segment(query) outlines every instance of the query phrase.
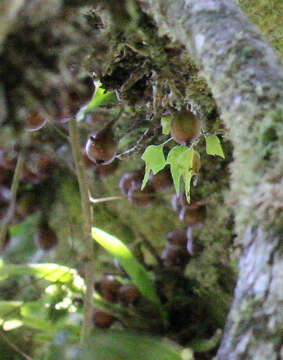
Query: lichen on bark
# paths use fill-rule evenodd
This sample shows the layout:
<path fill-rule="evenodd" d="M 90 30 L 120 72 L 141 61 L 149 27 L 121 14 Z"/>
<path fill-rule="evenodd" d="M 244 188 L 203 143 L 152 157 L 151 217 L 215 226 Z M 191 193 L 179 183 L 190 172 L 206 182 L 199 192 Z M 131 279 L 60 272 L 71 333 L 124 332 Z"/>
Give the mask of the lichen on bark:
<path fill-rule="evenodd" d="M 149 11 L 154 17 L 161 28 L 174 39 L 178 39 L 186 45 L 191 54 L 201 66 L 202 73 L 209 85 L 216 101 L 234 147 L 231 179 L 232 197 L 231 202 L 235 210 L 236 230 L 244 249 L 239 269 L 239 278 L 234 301 L 227 324 L 226 334 L 223 339 L 218 355 L 218 359 L 260 359 L 262 355 L 262 347 L 266 346 L 266 357 L 279 358 L 280 345 L 272 345 L 276 339 L 275 330 L 280 331 L 283 317 L 271 306 L 269 316 L 277 325 L 271 330 L 264 310 L 259 307 L 269 306 L 260 289 L 272 294 L 271 283 L 267 280 L 273 269 L 279 266 L 278 260 L 283 255 L 278 240 L 282 229 L 278 222 L 278 218 L 282 218 L 278 198 L 282 198 L 279 175 L 282 170 L 282 162 L 279 158 L 279 147 L 282 140 L 283 88 L 283 73 L 279 62 L 272 48 L 264 41 L 259 33 L 235 4 L 225 1 L 203 0 L 205 1 L 145 1 Z M 282 296 L 275 291 L 273 298 L 275 307 L 282 301 Z M 244 285 L 247 279 L 247 266 L 251 277 L 248 288 Z M 280 275 L 276 274 L 272 281 L 280 282 Z M 253 324 L 255 315 L 257 319 L 257 325 Z M 264 334 L 257 334 L 260 328 Z"/>

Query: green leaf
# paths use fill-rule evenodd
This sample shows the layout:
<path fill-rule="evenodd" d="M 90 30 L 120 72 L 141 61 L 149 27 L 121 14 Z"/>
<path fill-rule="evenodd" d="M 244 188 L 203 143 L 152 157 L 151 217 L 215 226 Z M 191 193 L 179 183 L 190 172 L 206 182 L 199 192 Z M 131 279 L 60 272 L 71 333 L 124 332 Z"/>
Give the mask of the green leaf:
<path fill-rule="evenodd" d="M 20 311 L 21 305 L 24 303 L 21 301 L 0 301 L 0 324 L 1 324 L 5 321 L 11 319 L 19 319 L 20 317 Z"/>
<path fill-rule="evenodd" d="M 206 137 L 205 135 L 206 145 L 206 150 L 207 154 L 212 155 L 217 155 L 223 158 L 225 158 L 225 156 L 222 148 L 221 143 L 219 139 L 216 135 L 207 135 Z"/>
<path fill-rule="evenodd" d="M 131 252 L 128 247 L 117 238 L 100 229 L 93 227 L 92 230 L 92 235 L 93 239 L 99 243 L 103 247 L 115 257 L 117 258 L 133 282 L 137 287 L 145 298 L 157 305 L 163 317 L 165 317 L 163 311 L 162 306 L 156 292 L 156 289 L 144 267 L 138 262 Z"/>
<path fill-rule="evenodd" d="M 161 119 L 162 133 L 165 135 L 169 135 L 170 133 L 172 118 L 170 117 L 162 117 Z"/>
<path fill-rule="evenodd" d="M 44 263 L 42 264 L 13 265 L 11 264 L 0 267 L 0 279 L 4 279 L 10 276 L 15 275 L 29 275 L 52 282 L 57 282 L 65 284 L 69 286 L 74 290 L 79 291 L 83 289 L 82 280 L 79 276 L 76 270 L 63 266 L 52 263 Z"/>
<path fill-rule="evenodd" d="M 163 151 L 163 145 L 151 145 L 146 148 L 146 149 L 141 158 L 145 161 L 146 164 L 145 173 L 141 189 L 143 190 L 145 186 L 148 181 L 150 172 L 152 170 L 155 176 L 155 174 L 156 174 L 166 166 L 166 162 Z"/>
<path fill-rule="evenodd" d="M 101 83 L 98 83 L 94 92 L 94 94 L 92 98 L 89 103 L 82 107 L 77 114 L 76 119 L 77 117 L 77 121 L 82 121 L 85 117 L 85 116 L 93 111 L 96 107 L 106 105 L 111 103 L 115 103 L 118 101 L 114 92 L 108 92 L 104 89 L 101 87 Z"/>
<path fill-rule="evenodd" d="M 180 180 L 182 176 L 185 183 L 185 191 L 188 202 L 190 202 L 190 186 L 193 175 L 197 174 L 200 168 L 200 157 L 198 152 L 183 145 L 179 145 L 181 146 L 176 146 L 172 148 L 168 155 L 167 162 L 170 166 L 172 176 L 176 192 L 179 196 L 180 190 Z"/>
<path fill-rule="evenodd" d="M 194 174 L 193 167 L 193 162 L 194 150 L 192 149 L 188 149 L 180 155 L 177 160 L 177 163 L 183 176 L 183 177 L 185 184 L 185 191 L 188 202 L 190 202 L 190 189 L 191 179 Z"/>
<path fill-rule="evenodd" d="M 181 353 L 182 348 L 173 342 L 163 338 L 148 336 L 136 333 L 117 330 L 110 330 L 106 332 L 100 331 L 96 331 L 94 335 L 90 340 L 85 349 L 84 359 L 88 360 L 92 359 L 101 360 L 119 360 L 123 359 L 148 360 L 154 360 L 158 359 L 167 360 L 182 360 Z"/>
<path fill-rule="evenodd" d="M 182 170 L 179 165 L 177 161 L 180 155 L 188 149 L 185 145 L 179 145 L 181 146 L 176 146 L 170 150 L 170 151 L 167 158 L 167 164 L 170 164 L 170 169 L 172 176 L 177 195 L 179 195 L 180 191 L 180 181 L 182 174 Z"/>

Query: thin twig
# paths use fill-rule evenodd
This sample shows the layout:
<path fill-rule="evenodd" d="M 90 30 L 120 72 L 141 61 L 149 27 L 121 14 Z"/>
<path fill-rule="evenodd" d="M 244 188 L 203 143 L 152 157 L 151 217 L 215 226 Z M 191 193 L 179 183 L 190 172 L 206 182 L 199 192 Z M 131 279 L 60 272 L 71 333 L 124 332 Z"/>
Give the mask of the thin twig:
<path fill-rule="evenodd" d="M 7 336 L 0 332 L 0 335 L 5 342 L 18 353 L 24 358 L 27 360 L 34 360 L 33 358 L 26 354 L 15 345 Z"/>
<path fill-rule="evenodd" d="M 19 185 L 21 172 L 24 160 L 24 157 L 23 152 L 20 152 L 18 156 L 17 162 L 12 181 L 11 190 L 12 196 L 10 204 L 8 209 L 7 214 L 3 220 L 0 235 L 0 249 L 3 249 L 8 229 L 10 223 L 14 215 L 15 210 L 16 198 Z"/>
<path fill-rule="evenodd" d="M 100 198 L 96 199 L 90 196 L 89 199 L 89 201 L 93 204 L 101 203 L 111 201 L 119 200 L 123 200 L 126 198 L 123 196 L 115 196 Z"/>
<path fill-rule="evenodd" d="M 89 196 L 86 173 L 80 148 L 79 136 L 77 124 L 75 118 L 73 118 L 69 123 L 69 136 L 73 155 L 76 169 L 80 192 L 83 221 L 83 231 L 85 239 L 85 247 L 82 254 L 85 260 L 85 273 L 86 291 L 84 299 L 84 316 L 81 334 L 81 343 L 85 344 L 90 334 L 92 327 L 93 299 L 94 277 L 94 267 L 93 263 L 94 249 L 94 242 L 91 236 L 92 218 L 92 211 Z"/>
<path fill-rule="evenodd" d="M 140 151 L 147 143 L 147 142 L 151 139 L 147 136 L 150 131 L 150 129 L 147 129 L 138 140 L 137 139 L 136 145 L 120 154 L 116 155 L 116 158 L 120 159 L 118 160 L 122 160 L 126 159 Z"/>
<path fill-rule="evenodd" d="M 69 136 L 62 131 L 54 122 L 51 122 L 49 123 L 52 129 L 54 130 L 62 137 L 66 140 L 69 141 Z"/>

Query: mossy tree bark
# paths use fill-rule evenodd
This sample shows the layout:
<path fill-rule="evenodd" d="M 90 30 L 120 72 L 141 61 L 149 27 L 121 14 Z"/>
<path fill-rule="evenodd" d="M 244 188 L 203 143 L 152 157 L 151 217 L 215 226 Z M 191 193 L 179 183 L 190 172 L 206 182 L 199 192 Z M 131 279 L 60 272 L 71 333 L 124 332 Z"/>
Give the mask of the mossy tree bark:
<path fill-rule="evenodd" d="M 172 38 L 182 42 L 199 65 L 216 101 L 234 147 L 234 161 L 231 167 L 231 180 L 232 198 L 231 203 L 234 208 L 238 238 L 243 248 L 239 268 L 239 277 L 235 291 L 235 295 L 220 348 L 217 355 L 217 360 L 253 359 L 278 359 L 283 356 L 282 337 L 280 341 L 280 329 L 283 323 L 283 315 L 279 305 L 283 302 L 282 284 L 282 243 L 280 244 L 280 201 L 282 206 L 282 187 L 280 191 L 280 174 L 282 167 L 279 157 L 280 142 L 282 134 L 283 92 L 283 71 L 273 50 L 262 38 L 258 31 L 234 3 L 224 0 L 193 0 L 189 1 L 155 0 L 142 1 L 147 10 L 154 18 L 160 28 Z"/>

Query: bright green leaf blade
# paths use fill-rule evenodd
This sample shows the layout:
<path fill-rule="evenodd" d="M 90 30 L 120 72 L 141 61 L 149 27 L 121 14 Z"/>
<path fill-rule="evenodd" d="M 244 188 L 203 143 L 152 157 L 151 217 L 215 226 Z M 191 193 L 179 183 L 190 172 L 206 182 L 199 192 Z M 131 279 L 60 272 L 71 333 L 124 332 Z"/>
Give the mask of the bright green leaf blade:
<path fill-rule="evenodd" d="M 189 172 L 185 174 L 184 178 L 185 186 L 185 192 L 188 203 L 190 203 L 190 191 L 191 181 L 193 174 L 190 170 Z"/>
<path fill-rule="evenodd" d="M 169 135 L 170 133 L 170 131 L 172 119 L 171 117 L 162 117 L 161 119 L 162 133 L 165 135 Z"/>
<path fill-rule="evenodd" d="M 103 247 L 115 257 L 117 258 L 134 283 L 140 291 L 142 295 L 153 303 L 156 304 L 161 312 L 162 314 L 162 307 L 159 299 L 157 295 L 155 287 L 145 269 L 136 259 L 126 245 L 122 243 L 119 239 L 107 233 L 100 229 L 93 227 L 92 230 L 92 235 L 93 239 L 99 243 Z"/>
<path fill-rule="evenodd" d="M 75 290 L 81 290 L 79 282 L 81 279 L 78 275 L 76 270 L 63 266 L 52 263 L 47 263 L 43 264 L 38 264 L 16 265 L 11 264 L 0 267 L 0 280 L 4 276 L 8 277 L 14 275 L 29 275 L 34 276 L 38 278 L 44 279 L 51 282 L 58 282 L 63 283 L 70 286 Z"/>
<path fill-rule="evenodd" d="M 87 360 L 97 359 L 95 360 L 120 360 L 124 359 L 147 360 L 154 360 L 158 359 L 167 360 L 181 360 L 181 347 L 180 347 L 171 341 L 152 336 L 146 336 L 141 334 L 130 332 L 114 330 L 110 330 L 106 332 L 98 331 L 97 330 L 87 345 L 84 358 Z"/>
<path fill-rule="evenodd" d="M 217 155 L 223 158 L 225 158 L 225 156 L 222 148 L 221 143 L 219 139 L 216 135 L 207 135 L 206 137 L 205 135 L 206 145 L 206 150 L 207 154 L 212 155 Z"/>
<path fill-rule="evenodd" d="M 185 152 L 188 148 L 183 145 L 179 145 L 181 146 L 176 146 L 170 150 L 170 151 L 167 158 L 167 164 L 170 164 L 170 170 L 172 175 L 174 186 L 176 190 L 176 192 L 179 196 L 180 190 L 180 179 L 182 175 L 182 170 L 179 165 L 177 161 L 180 155 Z"/>
<path fill-rule="evenodd" d="M 141 158 L 145 161 L 146 165 L 146 170 L 141 189 L 143 190 L 149 178 L 150 171 L 152 170 L 154 174 L 156 174 L 166 166 L 166 162 L 163 151 L 163 145 L 151 145 L 146 148 Z"/>
<path fill-rule="evenodd" d="M 96 107 L 106 105 L 112 103 L 112 104 L 117 102 L 117 98 L 114 92 L 108 92 L 104 89 L 102 88 L 100 83 L 99 83 L 96 88 L 93 96 L 89 103 L 85 105 L 81 108 L 77 114 L 76 119 L 77 117 L 77 121 L 82 121 L 85 117 L 85 116 L 93 111 Z"/>
<path fill-rule="evenodd" d="M 117 99 L 115 93 L 111 92 L 108 92 L 101 87 L 99 87 L 95 93 L 93 97 L 87 106 L 87 109 L 85 109 L 89 112 L 93 110 L 95 108 L 99 106 L 107 105 L 108 104 L 117 102 Z"/>
<path fill-rule="evenodd" d="M 187 201 L 190 202 L 190 189 L 191 179 L 193 175 L 192 166 L 194 151 L 193 149 L 188 149 L 185 151 L 178 157 L 177 162 L 181 170 L 185 184 L 185 190 Z"/>
<path fill-rule="evenodd" d="M 12 319 L 20 319 L 20 311 L 21 305 L 24 303 L 21 301 L 0 301 L 0 323 L 1 325 L 4 321 Z"/>

